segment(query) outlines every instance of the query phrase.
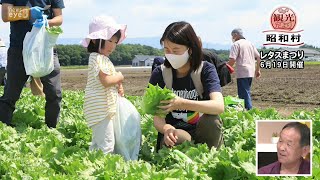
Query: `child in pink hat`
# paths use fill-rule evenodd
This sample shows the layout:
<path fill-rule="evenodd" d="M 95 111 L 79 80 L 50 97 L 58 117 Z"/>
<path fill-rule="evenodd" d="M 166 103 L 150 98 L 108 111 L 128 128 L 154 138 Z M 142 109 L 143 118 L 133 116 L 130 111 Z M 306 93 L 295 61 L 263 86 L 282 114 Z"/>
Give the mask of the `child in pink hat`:
<path fill-rule="evenodd" d="M 90 52 L 88 68 L 88 78 L 85 90 L 84 115 L 89 127 L 92 128 L 92 143 L 89 150 L 102 150 L 105 154 L 114 152 L 115 138 L 114 139 L 113 120 L 115 119 L 116 111 L 116 102 L 118 93 L 123 96 L 124 94 L 124 90 L 122 84 L 124 77 L 121 72 L 116 72 L 115 67 L 108 57 L 115 49 L 117 44 L 119 44 L 126 38 L 126 25 L 118 24 L 112 17 L 106 16 L 96 16 L 89 25 L 89 35 L 82 41 L 82 45 L 87 48 L 88 52 Z"/>

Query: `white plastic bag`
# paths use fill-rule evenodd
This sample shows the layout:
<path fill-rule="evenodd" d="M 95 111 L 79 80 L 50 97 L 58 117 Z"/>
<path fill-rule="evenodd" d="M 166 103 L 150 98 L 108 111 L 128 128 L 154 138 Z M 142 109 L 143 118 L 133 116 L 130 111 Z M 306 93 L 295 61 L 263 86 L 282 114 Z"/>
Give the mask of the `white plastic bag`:
<path fill-rule="evenodd" d="M 137 160 L 140 148 L 141 138 L 141 132 L 140 123 L 141 117 L 139 113 L 131 102 L 124 97 L 118 96 L 117 101 L 117 114 L 115 119 L 113 123 L 114 128 L 115 140 L 115 153 L 123 156 L 125 160 Z"/>
<path fill-rule="evenodd" d="M 41 77 L 45 76 L 49 74 L 54 70 L 53 53 L 53 47 L 56 43 L 57 39 L 59 35 L 47 32 L 46 27 L 48 27 L 47 19 L 45 15 L 43 17 L 44 25 L 40 28 L 33 26 L 31 32 L 27 32 L 23 42 L 23 57 L 24 65 L 26 72 L 26 74 L 35 77 Z"/>

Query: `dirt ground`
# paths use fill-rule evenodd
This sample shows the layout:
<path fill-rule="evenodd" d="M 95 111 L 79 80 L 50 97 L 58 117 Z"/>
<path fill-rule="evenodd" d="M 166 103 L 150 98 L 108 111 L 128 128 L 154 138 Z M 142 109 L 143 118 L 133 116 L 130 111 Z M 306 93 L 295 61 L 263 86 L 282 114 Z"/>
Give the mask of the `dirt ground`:
<path fill-rule="evenodd" d="M 281 115 L 286 116 L 290 115 L 293 111 L 302 109 L 311 110 L 320 106 L 320 66 L 314 65 L 310 65 L 301 70 L 295 70 L 269 69 L 271 70 L 262 69 L 262 78 L 253 80 L 252 91 L 252 96 L 253 106 L 263 109 L 271 107 L 274 107 Z M 126 69 L 121 71 L 125 75 L 125 80 L 123 84 L 127 95 L 142 95 L 150 77 L 150 70 L 133 71 L 133 70 Z M 87 70 L 62 70 L 62 88 L 65 90 L 84 90 L 86 84 L 87 74 Z M 233 77 L 233 82 L 223 88 L 223 96 L 230 95 L 236 96 L 237 92 L 236 79 Z"/>

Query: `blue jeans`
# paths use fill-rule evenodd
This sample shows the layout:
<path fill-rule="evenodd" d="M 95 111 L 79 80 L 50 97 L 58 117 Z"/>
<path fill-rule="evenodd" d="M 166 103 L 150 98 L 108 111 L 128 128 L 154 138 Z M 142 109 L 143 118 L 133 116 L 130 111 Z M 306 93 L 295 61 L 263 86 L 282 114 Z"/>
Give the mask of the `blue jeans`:
<path fill-rule="evenodd" d="M 245 108 L 248 110 L 252 109 L 251 94 L 250 90 L 252 82 L 252 78 L 251 77 L 249 78 L 238 78 L 237 80 L 237 84 L 238 94 L 239 98 L 244 99 L 245 103 Z"/>

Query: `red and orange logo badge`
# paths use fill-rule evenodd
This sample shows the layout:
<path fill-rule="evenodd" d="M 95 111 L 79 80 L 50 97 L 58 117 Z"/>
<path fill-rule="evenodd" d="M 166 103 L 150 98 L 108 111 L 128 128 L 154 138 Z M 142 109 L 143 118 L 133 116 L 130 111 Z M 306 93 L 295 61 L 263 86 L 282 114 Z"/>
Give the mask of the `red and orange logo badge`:
<path fill-rule="evenodd" d="M 294 29 L 296 25 L 297 21 L 297 19 L 296 15 L 293 10 L 287 7 L 279 7 L 272 13 L 271 18 L 271 24 L 274 30 L 281 30 L 290 31 Z"/>
<path fill-rule="evenodd" d="M 271 27 L 272 25 L 272 30 L 267 30 L 262 32 L 265 33 L 265 41 L 264 46 L 270 45 L 287 46 L 300 46 L 304 44 L 302 41 L 301 36 L 301 32 L 304 30 L 293 31 L 295 28 L 297 24 L 297 15 L 291 8 L 283 6 L 276 8 L 271 15 L 270 19 Z"/>

